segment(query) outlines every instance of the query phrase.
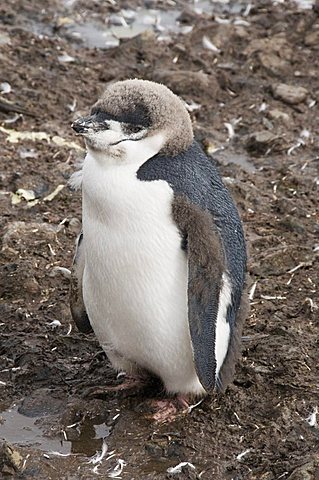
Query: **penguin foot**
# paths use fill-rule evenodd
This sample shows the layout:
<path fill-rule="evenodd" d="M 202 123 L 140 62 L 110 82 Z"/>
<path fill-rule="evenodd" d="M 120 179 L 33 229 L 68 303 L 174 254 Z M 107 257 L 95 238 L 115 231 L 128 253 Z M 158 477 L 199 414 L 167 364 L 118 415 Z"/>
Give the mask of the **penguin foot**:
<path fill-rule="evenodd" d="M 135 389 L 138 390 L 143 389 L 148 382 L 146 378 L 144 377 L 125 375 L 125 381 L 117 385 L 107 385 L 100 387 L 94 387 L 89 389 L 85 392 L 85 396 L 100 398 L 110 393 L 122 392 Z"/>
<path fill-rule="evenodd" d="M 148 417 L 152 419 L 157 423 L 168 423 L 173 421 L 177 418 L 188 413 L 189 411 L 189 404 L 185 396 L 179 395 L 174 399 L 170 399 L 152 400 L 150 403 L 151 408 L 156 412 Z"/>

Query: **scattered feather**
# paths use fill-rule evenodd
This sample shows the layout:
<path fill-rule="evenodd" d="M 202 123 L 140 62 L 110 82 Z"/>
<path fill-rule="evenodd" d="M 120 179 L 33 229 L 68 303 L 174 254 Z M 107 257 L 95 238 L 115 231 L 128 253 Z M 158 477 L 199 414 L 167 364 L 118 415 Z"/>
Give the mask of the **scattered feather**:
<path fill-rule="evenodd" d="M 109 472 L 108 473 L 108 477 L 111 478 L 119 478 L 123 470 L 126 463 L 123 459 L 118 459 L 116 466 Z"/>
<path fill-rule="evenodd" d="M 215 16 L 214 19 L 215 22 L 219 24 L 229 24 L 231 23 L 230 19 L 222 18 L 218 16 Z"/>
<path fill-rule="evenodd" d="M 257 284 L 257 280 L 252 286 L 249 292 L 249 300 L 252 301 L 254 297 L 255 292 Z"/>
<path fill-rule="evenodd" d="M 48 243 L 48 247 L 50 252 L 52 256 L 56 256 L 56 254 L 52 247 L 50 243 Z"/>
<path fill-rule="evenodd" d="M 311 132 L 307 129 L 303 129 L 301 132 L 300 136 L 308 139 L 309 137 L 310 139 Z"/>
<path fill-rule="evenodd" d="M 184 101 L 186 108 L 189 112 L 192 112 L 197 110 L 201 108 L 201 104 L 199 104 L 193 101 L 188 102 Z"/>
<path fill-rule="evenodd" d="M 11 86 L 8 82 L 4 82 L 0 84 L 0 93 L 2 94 L 6 94 L 10 93 L 12 89 L 11 90 Z"/>
<path fill-rule="evenodd" d="M 287 151 L 287 154 L 290 155 L 297 149 L 305 145 L 305 139 L 309 139 L 310 137 L 310 131 L 307 129 L 303 129 L 301 132 L 299 137 L 296 143 L 290 147 Z"/>
<path fill-rule="evenodd" d="M 79 425 L 80 423 L 81 422 L 76 422 L 72 424 L 65 427 L 66 429 L 70 429 L 75 427 Z"/>
<path fill-rule="evenodd" d="M 203 402 L 204 399 L 201 399 L 201 400 L 196 403 L 197 404 L 190 405 L 188 406 L 187 411 L 189 413 Z"/>
<path fill-rule="evenodd" d="M 186 466 L 188 466 L 192 469 L 195 470 L 195 466 L 192 463 L 188 462 L 182 462 L 180 463 L 174 467 L 170 467 L 167 469 L 167 473 L 169 473 L 173 475 L 182 472 L 182 468 Z"/>
<path fill-rule="evenodd" d="M 96 464 L 101 462 L 105 456 L 108 450 L 108 447 L 105 441 L 106 440 L 103 440 L 101 452 L 97 452 L 93 457 L 92 456 L 88 462 L 89 463 Z"/>
<path fill-rule="evenodd" d="M 50 455 L 63 457 L 67 457 L 72 455 L 72 453 L 61 453 L 57 451 L 49 451 L 48 454 Z"/>
<path fill-rule="evenodd" d="M 58 327 L 61 327 L 62 325 L 60 321 L 56 319 L 49 323 L 47 323 L 47 325 L 52 327 L 52 329 L 54 329 Z"/>
<path fill-rule="evenodd" d="M 191 32 L 192 32 L 193 28 L 194 27 L 189 25 L 185 25 L 180 27 L 180 33 L 183 34 L 187 34 Z"/>
<path fill-rule="evenodd" d="M 51 271 L 54 274 L 51 276 L 54 276 L 55 272 L 60 273 L 67 278 L 70 278 L 71 274 L 71 270 L 67 268 L 59 266 L 54 266 Z"/>
<path fill-rule="evenodd" d="M 292 274 L 290 278 L 287 282 L 286 285 L 290 285 L 294 276 L 294 274 Z"/>
<path fill-rule="evenodd" d="M 246 7 L 244 13 L 243 11 L 243 16 L 246 17 L 249 15 L 253 5 L 251 2 L 249 2 Z"/>
<path fill-rule="evenodd" d="M 260 295 L 261 298 L 267 300 L 286 300 L 287 297 L 283 296 L 272 296 L 264 295 Z"/>
<path fill-rule="evenodd" d="M 252 450 L 250 449 L 248 449 L 244 451 L 236 456 L 236 458 L 238 461 L 242 461 L 240 460 Z"/>
<path fill-rule="evenodd" d="M 318 428 L 317 417 L 318 412 L 319 414 L 318 408 L 319 407 L 315 407 L 313 412 L 306 418 L 307 423 L 312 427 Z"/>
<path fill-rule="evenodd" d="M 295 272 L 306 265 L 306 263 L 304 262 L 302 262 L 295 267 L 289 270 L 287 273 L 291 274 Z"/>
<path fill-rule="evenodd" d="M 57 186 L 52 193 L 43 198 L 43 201 L 45 201 L 49 202 L 53 200 L 65 186 L 66 185 L 61 184 Z"/>
<path fill-rule="evenodd" d="M 263 102 L 262 102 L 260 106 L 258 111 L 261 112 L 265 111 L 268 107 L 267 103 Z"/>
<path fill-rule="evenodd" d="M 62 63 L 70 63 L 75 61 L 75 58 L 71 56 L 64 52 L 62 55 L 58 56 L 58 61 Z"/>
<path fill-rule="evenodd" d="M 77 103 L 76 99 L 73 99 L 73 100 L 72 104 L 68 104 L 67 106 L 70 112 L 74 112 L 77 105 Z"/>
<path fill-rule="evenodd" d="M 313 312 L 319 308 L 317 304 L 314 302 L 312 298 L 308 297 L 307 297 L 304 302 L 307 303 L 309 303 L 310 307 L 310 311 Z"/>
<path fill-rule="evenodd" d="M 226 128 L 228 132 L 228 138 L 229 136 L 228 140 L 234 137 L 235 133 L 233 125 L 231 123 L 225 122 L 224 125 Z"/>
<path fill-rule="evenodd" d="M 236 26 L 239 26 L 248 27 L 252 24 L 251 23 L 245 20 L 239 18 L 237 19 L 232 23 Z"/>
<path fill-rule="evenodd" d="M 206 35 L 204 37 L 203 35 L 202 41 L 203 47 L 207 49 L 216 53 L 220 53 L 221 50 L 214 45 Z"/>
<path fill-rule="evenodd" d="M 18 119 L 22 118 L 22 115 L 17 113 L 13 116 L 13 117 L 5 119 L 2 121 L 6 124 L 11 124 L 15 123 Z"/>
<path fill-rule="evenodd" d="M 72 324 L 69 324 L 69 326 L 68 330 L 66 334 L 66 336 L 69 336 L 71 334 L 72 330 Z"/>

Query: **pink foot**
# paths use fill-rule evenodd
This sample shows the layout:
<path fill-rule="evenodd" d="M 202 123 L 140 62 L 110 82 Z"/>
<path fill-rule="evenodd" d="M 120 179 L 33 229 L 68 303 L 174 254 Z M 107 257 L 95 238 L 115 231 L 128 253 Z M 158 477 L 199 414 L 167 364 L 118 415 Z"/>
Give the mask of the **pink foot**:
<path fill-rule="evenodd" d="M 150 404 L 151 408 L 156 412 L 148 417 L 152 418 L 156 423 L 164 423 L 174 421 L 178 417 L 184 414 L 188 413 L 189 404 L 184 396 L 179 396 L 174 399 L 151 400 Z"/>
<path fill-rule="evenodd" d="M 112 385 L 108 386 L 108 385 L 100 387 L 94 387 L 86 392 L 86 395 L 93 397 L 99 396 L 104 394 L 116 392 L 122 392 L 126 390 L 138 389 L 142 389 L 147 383 L 147 379 L 142 377 L 125 375 L 125 381 L 117 385 L 112 386 Z"/>

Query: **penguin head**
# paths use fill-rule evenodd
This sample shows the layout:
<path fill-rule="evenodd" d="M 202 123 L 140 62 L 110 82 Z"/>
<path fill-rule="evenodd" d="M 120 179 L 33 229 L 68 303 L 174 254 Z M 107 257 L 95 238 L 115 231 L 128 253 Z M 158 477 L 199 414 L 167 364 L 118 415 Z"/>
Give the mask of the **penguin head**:
<path fill-rule="evenodd" d="M 193 133 L 191 121 L 185 106 L 181 99 L 163 85 L 150 81 L 134 79 L 132 80 L 120 81 L 108 86 L 102 96 L 93 106 L 89 116 L 77 119 L 72 125 L 73 129 L 79 134 L 85 137 L 88 150 L 95 156 L 132 157 L 132 151 L 134 158 L 147 150 L 149 157 L 158 153 L 173 156 L 187 149 L 193 141 Z"/>

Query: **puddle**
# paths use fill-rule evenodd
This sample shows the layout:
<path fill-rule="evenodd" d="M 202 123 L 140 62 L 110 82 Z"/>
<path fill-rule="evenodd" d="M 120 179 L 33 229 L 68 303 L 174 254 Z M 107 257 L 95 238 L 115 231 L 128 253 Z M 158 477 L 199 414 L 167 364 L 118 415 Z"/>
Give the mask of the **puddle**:
<path fill-rule="evenodd" d="M 0 440 L 5 440 L 11 444 L 23 447 L 32 447 L 48 453 L 53 451 L 62 454 L 80 454 L 88 456 L 93 456 L 96 452 L 102 448 L 103 439 L 109 436 L 110 432 L 110 428 L 104 423 L 96 425 L 86 418 L 81 424 L 81 429 L 80 433 L 75 440 L 68 440 L 56 437 L 52 438 L 45 436 L 43 430 L 39 425 L 44 417 L 28 417 L 18 412 L 18 406 L 13 407 L 1 413 L 0 416 L 1 421 L 0 426 Z M 68 439 L 68 432 L 67 428 L 65 434 Z"/>
<path fill-rule="evenodd" d="M 50 37 L 63 36 L 78 45 L 93 48 L 106 49 L 118 46 L 121 39 L 132 38 L 146 31 L 153 31 L 157 36 L 158 40 L 170 39 L 171 34 L 185 34 L 191 32 L 193 24 L 186 25 L 178 21 L 183 9 L 172 9 L 168 10 L 150 9 L 139 7 L 135 9 L 122 9 L 118 13 L 107 16 L 104 21 L 88 19 L 81 21 L 74 19 L 79 17 L 76 7 L 76 2 L 72 0 L 62 0 L 62 10 L 59 14 L 59 18 L 65 17 L 68 21 L 60 27 L 58 33 L 54 28 L 54 26 L 41 21 L 30 19 L 28 23 L 24 25 L 25 29 L 37 35 L 44 35 Z M 188 9 L 193 11 L 198 16 L 203 14 L 226 15 L 225 21 L 231 21 L 226 17 L 232 14 L 235 18 L 243 15 L 248 22 L 251 3 L 247 0 L 222 0 L 218 1 L 202 0 L 194 0 L 187 5 Z M 311 9 L 314 4 L 314 0 L 293 0 L 298 9 Z M 285 0 L 277 0 L 276 3 L 283 3 Z"/>
<path fill-rule="evenodd" d="M 171 34 L 184 34 L 189 33 L 194 26 L 181 23 L 178 19 L 183 10 L 175 9 L 166 10 L 154 9 L 150 9 L 139 7 L 135 9 L 122 9 L 118 13 L 109 15 L 105 18 L 105 22 L 91 19 L 80 21 L 74 19 L 75 15 L 73 8 L 75 10 L 74 2 L 68 2 L 64 1 L 63 6 L 64 12 L 60 16 L 66 14 L 68 21 L 60 28 L 58 33 L 54 30 L 53 26 L 34 20 L 23 27 L 38 35 L 54 36 L 58 35 L 67 37 L 71 41 L 89 48 L 97 48 L 104 49 L 116 47 L 120 44 L 120 39 L 131 38 L 136 36 L 148 30 L 153 31 L 157 36 L 158 40 L 162 40 L 169 39 Z M 198 0 L 189 3 L 188 8 L 193 11 L 196 15 L 209 14 L 216 14 L 221 15 L 225 14 L 242 15 L 249 5 L 249 1 L 236 1 L 226 0 L 220 1 Z"/>
<path fill-rule="evenodd" d="M 298 8 L 301 9 L 310 9 L 314 6 L 315 2 L 315 0 L 294 0 L 294 3 L 296 3 Z"/>
<path fill-rule="evenodd" d="M 166 11 L 141 9 L 136 11 L 121 11 L 121 14 L 111 17 L 110 20 L 113 24 L 104 25 L 100 23 L 89 21 L 83 24 L 72 24 L 65 26 L 66 34 L 74 39 L 79 40 L 88 48 L 111 48 L 119 45 L 120 39 L 132 38 L 148 30 L 152 30 L 159 35 L 159 39 L 165 32 L 175 32 L 173 33 L 183 32 L 183 27 L 179 26 L 177 19 L 180 14 L 177 10 Z"/>

